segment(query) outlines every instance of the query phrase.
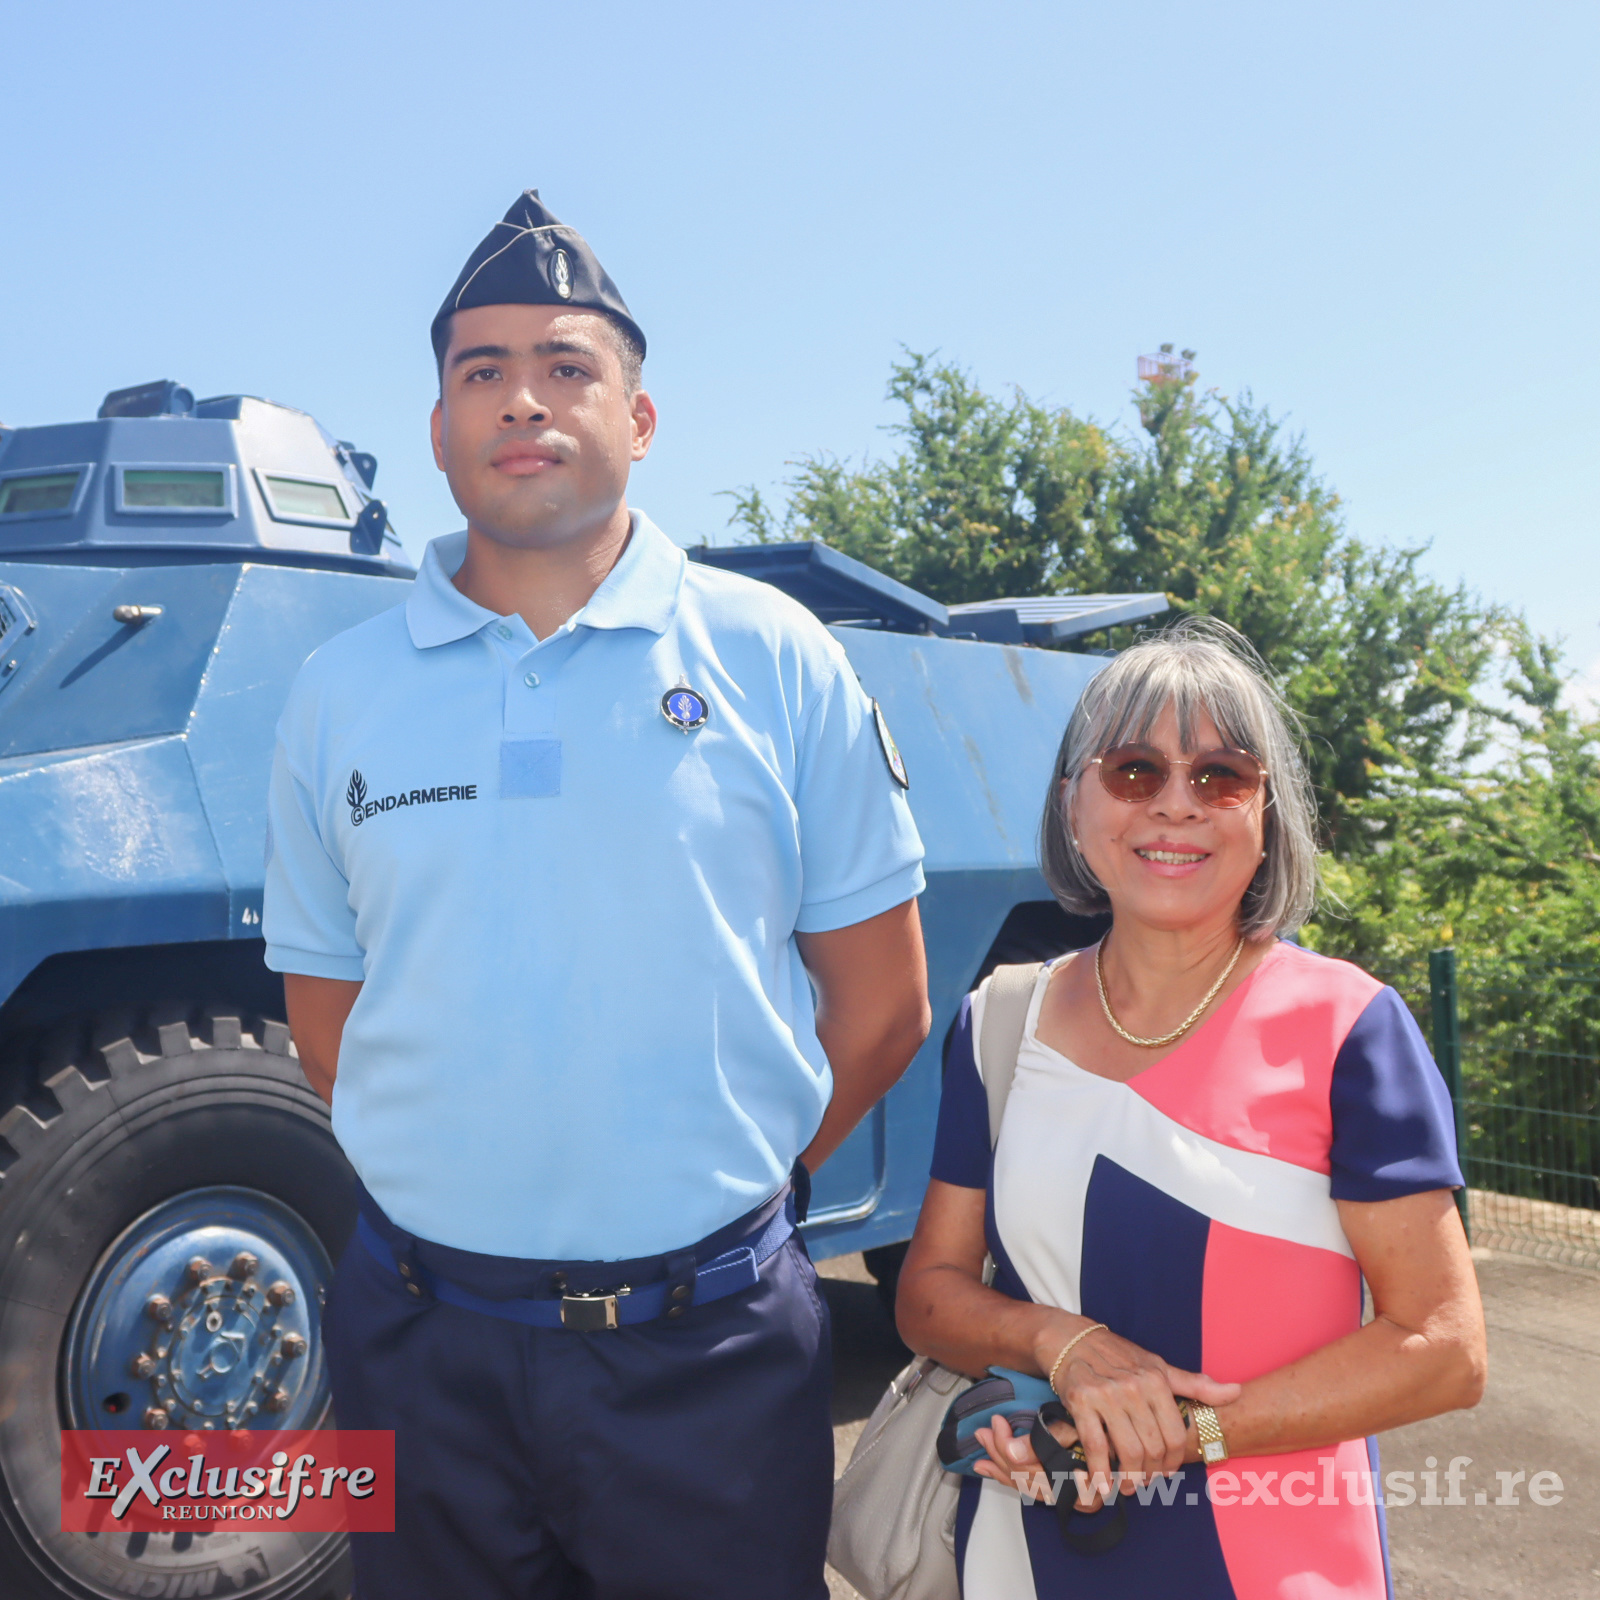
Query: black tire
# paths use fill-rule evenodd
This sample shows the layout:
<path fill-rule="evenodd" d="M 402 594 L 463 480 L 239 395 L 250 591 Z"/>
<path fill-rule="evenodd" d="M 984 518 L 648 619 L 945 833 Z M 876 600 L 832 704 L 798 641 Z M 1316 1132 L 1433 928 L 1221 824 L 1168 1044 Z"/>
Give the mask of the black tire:
<path fill-rule="evenodd" d="M 254 1022 L 255 1035 L 221 1007 L 131 1029 L 99 1030 L 100 1047 L 51 1073 L 32 1095 L 0 1116 L 0 1577 L 4 1600 L 107 1600 L 126 1594 L 246 1596 L 251 1600 L 343 1600 L 351 1588 L 344 1537 L 312 1534 L 88 1535 L 59 1532 L 59 1436 L 66 1419 L 61 1368 L 68 1320 L 98 1260 L 125 1227 L 162 1202 L 191 1190 L 222 1185 L 262 1191 L 296 1211 L 336 1261 L 355 1222 L 353 1177 L 332 1136 L 327 1110 L 305 1083 L 282 1022 Z"/>

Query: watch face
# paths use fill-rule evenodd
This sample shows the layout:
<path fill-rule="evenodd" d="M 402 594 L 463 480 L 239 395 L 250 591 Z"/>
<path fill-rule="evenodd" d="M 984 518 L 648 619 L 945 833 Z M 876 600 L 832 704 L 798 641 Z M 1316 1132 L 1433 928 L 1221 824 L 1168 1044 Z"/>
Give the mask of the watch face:
<path fill-rule="evenodd" d="M 1214 1464 L 1227 1459 L 1225 1447 L 1220 1441 L 1209 1441 L 1202 1444 L 1202 1453 L 1204 1461 L 1208 1464 Z"/>

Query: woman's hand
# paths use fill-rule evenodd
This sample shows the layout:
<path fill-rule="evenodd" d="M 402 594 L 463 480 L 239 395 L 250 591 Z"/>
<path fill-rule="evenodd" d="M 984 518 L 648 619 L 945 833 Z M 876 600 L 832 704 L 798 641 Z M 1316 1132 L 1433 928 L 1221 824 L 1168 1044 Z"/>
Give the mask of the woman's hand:
<path fill-rule="evenodd" d="M 1033 1498 L 1054 1503 L 1054 1493 L 1042 1492 L 1052 1487 L 1026 1435 L 1014 1434 L 1006 1418 L 995 1413 L 988 1428 L 977 1428 L 975 1436 L 986 1452 L 988 1459 L 978 1462 L 974 1469 L 975 1473 L 1017 1489 Z M 1070 1444 L 1075 1437 L 1070 1430 L 1058 1425 L 1051 1430 L 1063 1444 Z"/>
<path fill-rule="evenodd" d="M 975 1464 L 975 1473 L 1015 1488 L 1032 1499 L 1055 1504 L 1057 1486 L 1044 1471 L 1028 1436 L 1014 1433 L 1004 1415 L 995 1414 L 989 1428 L 978 1428 L 975 1435 L 988 1454 L 989 1459 Z M 1104 1492 L 1096 1492 L 1085 1471 L 1074 1471 L 1076 1502 L 1087 1512 L 1098 1509 L 1104 1502 Z M 1046 1424 L 1058 1443 L 1068 1447 L 1078 1440 L 1077 1431 L 1063 1423 Z M 1100 1491 L 1109 1491 L 1110 1485 L 1103 1481 L 1097 1486 Z"/>
<path fill-rule="evenodd" d="M 1213 1406 L 1226 1405 L 1239 1397 L 1241 1385 L 1217 1382 L 1202 1374 L 1181 1369 L 1104 1328 L 1082 1337 L 1056 1375 L 1055 1389 L 1072 1418 L 1086 1456 L 1090 1483 L 1110 1484 L 1114 1456 L 1123 1482 L 1141 1486 L 1150 1476 L 1175 1473 L 1183 1464 L 1189 1449 L 1189 1437 L 1174 1397 L 1181 1396 Z M 1041 1333 L 1034 1349 L 1042 1371 L 1048 1372 L 1068 1334 L 1050 1348 L 1056 1329 Z"/>

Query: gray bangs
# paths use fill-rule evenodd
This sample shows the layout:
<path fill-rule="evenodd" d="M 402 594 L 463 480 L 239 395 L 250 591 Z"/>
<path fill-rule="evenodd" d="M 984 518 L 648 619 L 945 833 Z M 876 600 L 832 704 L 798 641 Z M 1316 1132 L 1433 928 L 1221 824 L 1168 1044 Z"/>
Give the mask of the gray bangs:
<path fill-rule="evenodd" d="M 1066 817 L 1076 786 L 1094 757 L 1118 744 L 1145 741 L 1168 706 L 1174 710 L 1183 749 L 1194 750 L 1199 720 L 1208 715 L 1227 744 L 1254 754 L 1265 769 L 1264 859 L 1240 902 L 1240 932 L 1251 940 L 1291 934 L 1310 916 L 1316 897 L 1315 803 L 1302 751 L 1303 729 L 1255 650 L 1239 632 L 1212 618 L 1188 617 L 1124 650 L 1086 686 L 1063 737 L 1045 803 L 1040 840 L 1041 865 L 1049 888 L 1066 911 L 1079 915 L 1103 914 L 1110 908 L 1108 897 L 1073 841 Z"/>

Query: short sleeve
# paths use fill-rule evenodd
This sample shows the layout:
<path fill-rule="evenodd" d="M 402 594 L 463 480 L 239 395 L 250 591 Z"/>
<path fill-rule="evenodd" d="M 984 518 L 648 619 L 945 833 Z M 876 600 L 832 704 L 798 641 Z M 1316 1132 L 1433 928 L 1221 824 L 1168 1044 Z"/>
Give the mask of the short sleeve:
<path fill-rule="evenodd" d="M 868 699 L 847 663 L 840 663 L 801 726 L 796 801 L 799 823 L 803 887 L 797 932 L 828 932 L 864 921 L 919 895 L 923 891 L 922 846 L 904 791 L 891 774 Z"/>
<path fill-rule="evenodd" d="M 1374 997 L 1348 1033 L 1335 1059 L 1330 1090 L 1332 1125 L 1331 1167 L 1333 1199 L 1364 1202 L 1381 1201 L 1436 1189 L 1461 1187 L 1454 1114 L 1447 1088 L 1411 1013 L 1393 988 L 1385 987 Z"/>
<path fill-rule="evenodd" d="M 972 995 L 966 996 L 946 1046 L 942 1093 L 931 1170 L 932 1178 L 958 1187 L 987 1189 L 991 1159 L 987 1097 L 976 1063 L 972 1022 Z"/>
<path fill-rule="evenodd" d="M 323 843 L 312 795 L 290 765 L 281 730 L 274 758 L 268 805 L 268 838 L 263 919 L 267 966 L 274 971 L 353 981 L 365 979 L 364 953 L 355 936 L 355 914 L 349 903 L 349 884 Z"/>

